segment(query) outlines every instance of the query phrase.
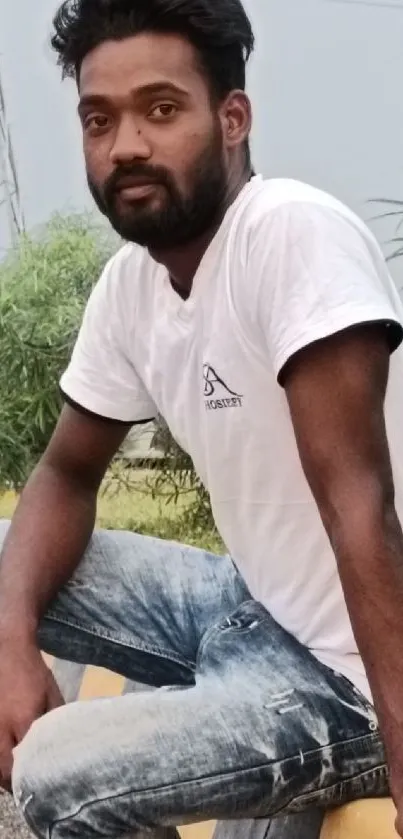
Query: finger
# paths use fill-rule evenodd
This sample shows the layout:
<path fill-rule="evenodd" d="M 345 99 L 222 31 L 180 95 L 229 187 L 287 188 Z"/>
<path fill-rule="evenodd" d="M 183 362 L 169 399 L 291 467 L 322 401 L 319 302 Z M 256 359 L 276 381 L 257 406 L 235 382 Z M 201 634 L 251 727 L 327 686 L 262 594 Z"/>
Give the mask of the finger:
<path fill-rule="evenodd" d="M 13 761 L 13 757 L 12 753 L 14 745 L 12 738 L 9 736 L 3 736 L 1 740 L 0 751 L 0 787 L 7 792 L 12 793 L 11 780 Z"/>
<path fill-rule="evenodd" d="M 6 793 L 10 795 L 13 795 L 12 789 L 11 782 L 2 782 L 1 780 L 0 785 L 0 789 L 1 789 Z"/>

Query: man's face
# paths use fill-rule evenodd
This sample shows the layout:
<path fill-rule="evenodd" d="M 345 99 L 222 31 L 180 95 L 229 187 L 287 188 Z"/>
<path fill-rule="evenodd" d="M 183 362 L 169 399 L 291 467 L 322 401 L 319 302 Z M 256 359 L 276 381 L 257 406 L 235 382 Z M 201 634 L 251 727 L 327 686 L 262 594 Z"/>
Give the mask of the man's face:
<path fill-rule="evenodd" d="M 83 128 L 85 159 L 90 190 L 100 210 L 107 216 L 115 230 L 125 239 L 155 250 L 180 246 L 202 235 L 213 225 L 226 197 L 228 182 L 228 169 L 222 122 L 218 109 L 214 112 L 207 83 L 198 67 L 196 54 L 192 46 L 180 36 L 147 33 L 119 41 L 108 41 L 93 50 L 83 61 L 80 76 L 80 99 L 79 112 Z"/>

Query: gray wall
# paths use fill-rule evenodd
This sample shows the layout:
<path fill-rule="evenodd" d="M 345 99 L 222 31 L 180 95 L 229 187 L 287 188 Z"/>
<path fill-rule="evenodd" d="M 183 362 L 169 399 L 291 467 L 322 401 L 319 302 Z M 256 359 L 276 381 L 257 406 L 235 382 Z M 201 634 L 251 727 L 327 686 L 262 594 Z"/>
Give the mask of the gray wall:
<path fill-rule="evenodd" d="M 379 0 L 380 5 L 366 5 L 360 0 L 246 0 L 246 5 L 256 26 L 257 50 L 250 69 L 250 90 L 255 107 L 254 150 L 257 167 L 267 175 L 301 178 L 334 193 L 351 205 L 366 219 L 377 211 L 366 203 L 371 197 L 403 197 L 403 98 L 401 89 L 403 74 L 403 0 Z M 47 42 L 51 16 L 57 5 L 56 0 L 0 0 L 0 55 L 19 167 L 25 209 L 29 225 L 44 221 L 53 210 L 79 208 L 89 205 L 82 168 L 79 131 L 75 113 L 75 91 L 70 82 L 61 85 Z M 394 233 L 391 224 L 375 227 L 380 239 L 385 240 Z M 6 220 L 0 209 L 0 248 L 6 245 Z"/>

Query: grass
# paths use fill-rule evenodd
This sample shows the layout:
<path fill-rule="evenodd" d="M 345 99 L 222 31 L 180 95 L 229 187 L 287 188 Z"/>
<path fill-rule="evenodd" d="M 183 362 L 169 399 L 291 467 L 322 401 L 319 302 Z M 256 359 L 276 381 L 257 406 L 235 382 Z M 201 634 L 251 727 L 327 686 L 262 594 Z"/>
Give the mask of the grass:
<path fill-rule="evenodd" d="M 145 491 L 144 484 L 147 472 L 140 470 L 129 474 L 125 483 L 107 480 L 99 496 L 97 518 L 97 526 L 106 529 L 127 530 L 195 546 L 219 554 L 223 553 L 224 547 L 216 531 L 191 526 L 186 515 L 189 502 L 188 496 L 180 497 L 177 503 L 168 503 L 165 498 L 153 499 L 150 493 Z M 15 493 L 8 492 L 0 496 L 0 518 L 11 518 L 18 502 Z"/>

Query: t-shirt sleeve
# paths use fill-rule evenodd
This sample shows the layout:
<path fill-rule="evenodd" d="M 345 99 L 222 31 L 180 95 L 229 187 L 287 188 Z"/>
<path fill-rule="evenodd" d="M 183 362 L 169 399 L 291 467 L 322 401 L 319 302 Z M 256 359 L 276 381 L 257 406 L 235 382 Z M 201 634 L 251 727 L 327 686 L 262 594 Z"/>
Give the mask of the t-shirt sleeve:
<path fill-rule="evenodd" d="M 290 202 L 272 211 L 257 224 L 251 239 L 248 264 L 252 286 L 249 290 L 249 313 L 254 326 L 270 354 L 276 375 L 281 383 L 281 374 L 288 361 L 306 346 L 354 326 L 378 322 L 385 324 L 391 350 L 395 350 L 403 339 L 403 309 L 380 249 L 371 233 L 359 221 L 332 208 L 309 202 Z"/>
<path fill-rule="evenodd" d="M 139 423 L 154 419 L 158 413 L 137 372 L 129 353 L 125 320 L 124 303 L 119 292 L 119 280 L 115 257 L 106 267 L 88 302 L 79 334 L 70 363 L 60 382 L 61 390 L 67 401 L 84 410 L 104 418 L 127 423 Z"/>

